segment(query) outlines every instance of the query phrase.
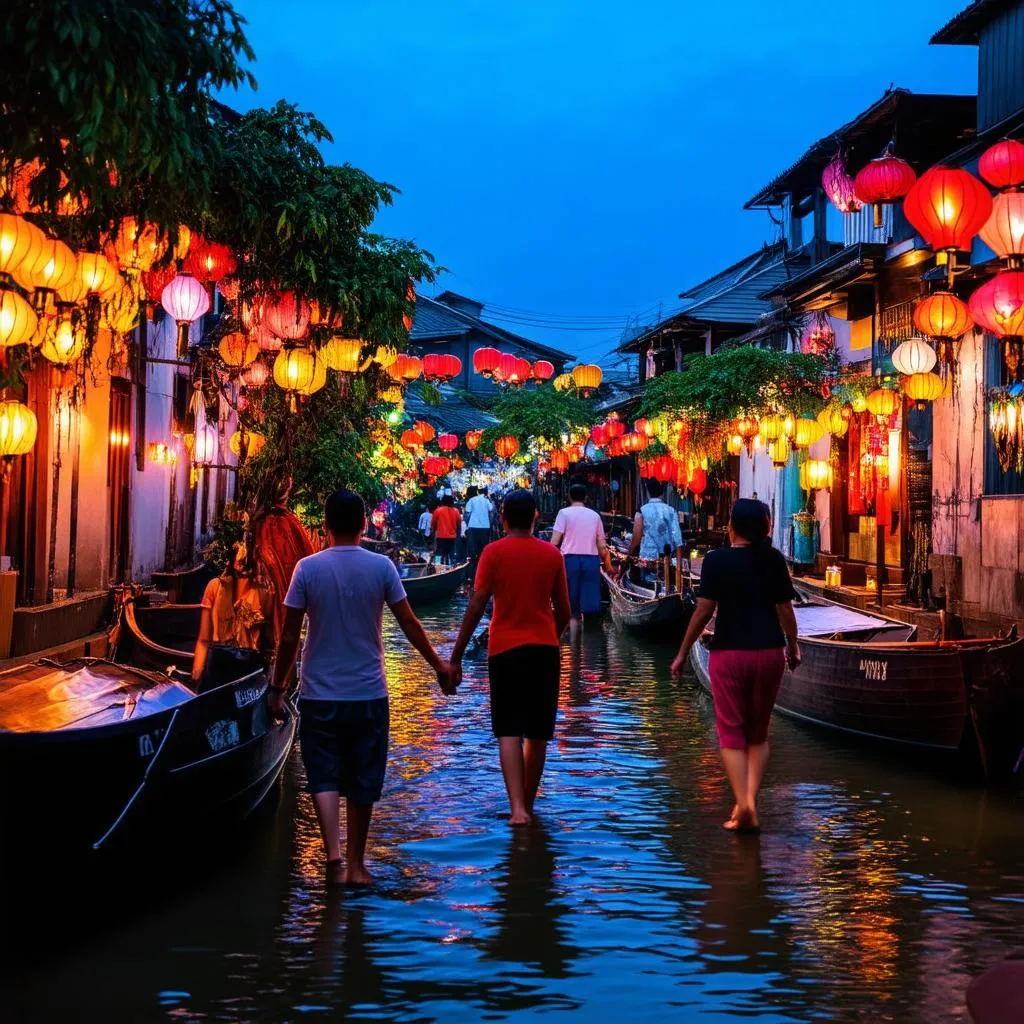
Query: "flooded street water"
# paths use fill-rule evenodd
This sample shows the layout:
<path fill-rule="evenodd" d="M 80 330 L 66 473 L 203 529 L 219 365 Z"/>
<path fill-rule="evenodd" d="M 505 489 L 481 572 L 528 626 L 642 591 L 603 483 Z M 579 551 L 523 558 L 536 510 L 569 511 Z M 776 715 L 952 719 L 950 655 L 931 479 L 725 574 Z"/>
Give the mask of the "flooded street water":
<path fill-rule="evenodd" d="M 1013 796 L 991 794 L 849 748 L 777 719 L 759 837 L 732 837 L 719 828 L 731 805 L 718 764 L 710 707 L 689 683 L 668 680 L 669 649 L 644 647 L 605 625 L 564 650 L 560 720 L 534 829 L 511 831 L 487 713 L 484 658 L 468 661 L 462 691 L 446 701 L 431 674 L 397 637 L 388 618 L 393 738 L 388 783 L 374 823 L 370 853 L 380 886 L 362 895 L 325 893 L 318 835 L 295 757 L 279 803 L 236 851 L 200 851 L 212 873 L 168 902 L 143 910 L 10 985 L 7 1020 L 350 1021 L 660 1021 L 696 1019 L 966 1021 L 963 993 L 970 979 L 1024 941 L 1024 808 Z M 451 644 L 462 605 L 424 619 L 436 642 Z M 158 883 L 141 863 L 119 895 L 130 903 Z"/>

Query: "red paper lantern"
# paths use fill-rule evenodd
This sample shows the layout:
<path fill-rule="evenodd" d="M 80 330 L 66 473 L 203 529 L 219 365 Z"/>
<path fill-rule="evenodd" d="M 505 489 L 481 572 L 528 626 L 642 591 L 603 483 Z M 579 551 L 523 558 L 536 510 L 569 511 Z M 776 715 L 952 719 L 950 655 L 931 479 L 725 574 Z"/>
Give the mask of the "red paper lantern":
<path fill-rule="evenodd" d="M 647 479 L 653 477 L 654 459 L 641 458 L 637 460 L 638 474 L 641 479 Z"/>
<path fill-rule="evenodd" d="M 551 453 L 549 460 L 551 470 L 559 472 L 565 472 L 569 466 L 569 456 L 567 452 L 563 450 L 556 450 Z"/>
<path fill-rule="evenodd" d="M 608 433 L 609 439 L 613 440 L 621 438 L 626 432 L 625 423 L 615 414 L 611 414 L 605 422 Z"/>
<path fill-rule="evenodd" d="M 986 223 L 980 230 L 980 236 L 985 244 L 1001 259 L 1012 259 L 1024 255 L 1024 192 L 1016 191 L 1008 191 L 997 194 L 992 201 L 992 211 Z"/>
<path fill-rule="evenodd" d="M 597 448 L 602 448 L 609 444 L 611 439 L 609 435 L 606 422 L 594 425 L 591 429 L 591 441 Z"/>
<path fill-rule="evenodd" d="M 141 273 L 140 278 L 147 301 L 153 303 L 159 303 L 164 287 L 177 276 L 176 268 L 172 265 L 167 267 L 148 270 Z"/>
<path fill-rule="evenodd" d="M 448 473 L 451 467 L 451 461 L 447 457 L 439 456 L 428 456 L 423 461 L 423 468 L 424 472 L 431 476 L 438 477 L 442 476 Z"/>
<path fill-rule="evenodd" d="M 262 386 L 267 382 L 269 375 L 269 370 L 264 362 L 257 360 L 244 370 L 240 378 L 241 383 L 248 388 L 257 388 Z"/>
<path fill-rule="evenodd" d="M 288 291 L 268 297 L 263 308 L 263 321 L 275 337 L 287 340 L 296 341 L 304 338 L 308 330 L 311 312 L 308 301 L 298 296 L 294 292 Z"/>
<path fill-rule="evenodd" d="M 876 227 L 882 227 L 882 208 L 907 195 L 916 180 L 916 174 L 907 162 L 895 156 L 889 148 L 882 156 L 871 161 L 857 174 L 854 183 L 856 198 L 863 203 L 874 204 L 874 222 Z"/>
<path fill-rule="evenodd" d="M 185 262 L 185 269 L 200 281 L 206 284 L 219 282 L 223 278 L 234 273 L 237 268 L 237 262 L 228 247 L 220 243 L 209 241 L 202 236 L 194 236 L 191 240 L 188 257 Z"/>
<path fill-rule="evenodd" d="M 519 441 L 513 436 L 505 436 L 498 438 L 495 442 L 495 450 L 497 455 L 503 459 L 509 459 L 516 454 L 519 448 Z"/>
<path fill-rule="evenodd" d="M 402 353 L 387 368 L 387 373 L 396 381 L 405 384 L 417 379 L 423 373 L 423 363 L 418 357 Z"/>
<path fill-rule="evenodd" d="M 969 310 L 976 324 L 999 338 L 1024 336 L 1024 271 L 1003 271 L 979 287 L 970 297 Z"/>
<path fill-rule="evenodd" d="M 923 298 L 914 309 L 913 318 L 915 325 L 920 332 L 928 337 L 948 339 L 952 340 L 961 337 L 973 324 L 968 305 L 951 292 L 939 291 Z"/>
<path fill-rule="evenodd" d="M 524 358 L 516 358 L 514 371 L 509 378 L 509 383 L 514 386 L 521 387 L 532 377 L 532 366 L 529 360 Z"/>
<path fill-rule="evenodd" d="M 451 381 L 462 373 L 462 362 L 460 358 L 451 354 L 446 354 L 443 356 L 444 362 L 444 373 L 446 381 Z"/>
<path fill-rule="evenodd" d="M 459 439 L 456 434 L 448 433 L 442 433 L 437 439 L 438 447 L 443 451 L 450 452 L 455 450 L 459 444 Z"/>
<path fill-rule="evenodd" d="M 622 445 L 622 441 L 621 437 L 615 437 L 610 440 L 608 447 L 608 456 L 612 458 L 621 456 L 625 454 Z"/>
<path fill-rule="evenodd" d="M 644 434 L 633 432 L 632 433 L 624 434 L 621 439 L 621 445 L 623 452 L 630 454 L 635 454 L 644 450 L 648 445 L 648 438 Z"/>
<path fill-rule="evenodd" d="M 688 482 L 688 487 L 691 492 L 697 495 L 701 494 L 706 490 L 707 482 L 707 471 L 701 468 L 695 468 Z"/>
<path fill-rule="evenodd" d="M 663 454 L 652 459 L 652 471 L 654 478 L 665 483 L 675 479 L 676 473 L 676 467 L 675 460 L 667 454 Z"/>
<path fill-rule="evenodd" d="M 499 357 L 497 365 L 492 374 L 494 380 L 500 383 L 508 384 L 516 373 L 517 367 L 517 357 L 511 353 L 499 353 Z"/>
<path fill-rule="evenodd" d="M 532 370 L 532 374 L 535 379 L 539 381 L 548 381 L 554 376 L 554 367 L 551 362 L 544 360 L 537 360 L 533 365 Z"/>
<path fill-rule="evenodd" d="M 433 382 L 439 382 L 444 380 L 444 376 L 443 355 L 438 353 L 431 353 L 424 356 L 422 361 L 423 365 L 423 374 L 426 380 Z"/>
<path fill-rule="evenodd" d="M 482 431 L 478 430 L 471 430 L 466 432 L 465 439 L 466 447 L 470 450 L 476 450 L 480 445 L 482 438 Z"/>
<path fill-rule="evenodd" d="M 923 174 L 910 189 L 904 202 L 904 211 L 907 218 L 935 252 L 969 250 L 971 240 L 985 224 L 992 210 L 992 196 L 982 182 L 963 169 L 940 166 L 932 168 Z"/>
<path fill-rule="evenodd" d="M 1013 188 L 1024 184 L 1024 144 L 1015 140 L 1002 140 L 986 150 L 979 160 L 979 172 L 982 178 L 996 189 Z"/>
<path fill-rule="evenodd" d="M 633 431 L 637 433 L 642 434 L 649 438 L 654 435 L 654 429 L 649 420 L 645 418 L 640 418 L 635 421 L 633 425 Z"/>
<path fill-rule="evenodd" d="M 497 349 L 490 347 L 483 347 L 475 351 L 473 355 L 473 371 L 487 378 L 492 378 L 499 365 L 501 354 Z"/>

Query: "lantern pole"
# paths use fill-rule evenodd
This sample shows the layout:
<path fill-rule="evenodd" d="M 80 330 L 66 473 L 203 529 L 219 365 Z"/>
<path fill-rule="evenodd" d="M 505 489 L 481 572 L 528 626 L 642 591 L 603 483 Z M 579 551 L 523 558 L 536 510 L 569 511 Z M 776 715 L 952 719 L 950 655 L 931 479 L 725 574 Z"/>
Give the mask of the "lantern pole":
<path fill-rule="evenodd" d="M 80 461 L 81 442 L 79 413 L 76 406 L 74 413 L 74 440 L 70 498 L 69 543 L 66 597 L 74 596 L 76 586 L 77 564 L 77 546 L 79 491 Z M 71 445 L 72 413 L 69 408 L 69 445 Z"/>
<path fill-rule="evenodd" d="M 144 301 L 142 302 L 140 319 L 137 331 L 136 362 L 136 470 L 142 472 L 145 468 L 146 436 L 148 342 L 148 326 Z"/>
<path fill-rule="evenodd" d="M 57 415 L 56 422 L 56 439 L 54 456 L 52 466 L 51 502 L 48 547 L 46 594 L 45 600 L 47 604 L 53 603 L 54 598 L 56 544 L 57 540 L 57 523 L 59 507 L 59 498 L 61 467 L 61 451 L 62 419 L 60 407 L 61 394 L 59 390 L 55 397 Z"/>

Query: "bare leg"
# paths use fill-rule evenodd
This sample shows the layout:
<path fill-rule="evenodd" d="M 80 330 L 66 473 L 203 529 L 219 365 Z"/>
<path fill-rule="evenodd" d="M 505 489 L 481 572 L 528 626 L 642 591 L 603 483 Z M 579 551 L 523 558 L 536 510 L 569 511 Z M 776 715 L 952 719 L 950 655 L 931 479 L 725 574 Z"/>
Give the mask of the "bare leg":
<path fill-rule="evenodd" d="M 528 813 L 532 814 L 535 801 L 539 788 L 545 764 L 547 741 L 535 739 L 526 739 L 524 745 L 524 782 L 525 804 Z"/>
<path fill-rule="evenodd" d="M 747 789 L 751 805 L 755 807 L 769 759 L 770 749 L 768 741 L 762 744 L 749 746 L 747 750 L 748 759 L 747 780 Z"/>
<path fill-rule="evenodd" d="M 341 860 L 340 827 L 340 800 L 338 791 L 315 792 L 312 796 L 315 810 L 324 846 L 327 861 L 337 861 Z"/>
<path fill-rule="evenodd" d="M 748 828 L 757 826 L 756 814 L 748 792 L 748 759 L 746 750 L 727 748 L 722 747 L 721 754 L 725 770 L 736 800 L 736 811 L 726 824 L 726 828 Z"/>
<path fill-rule="evenodd" d="M 571 616 L 569 625 L 570 639 L 575 641 L 580 637 L 582 622 L 582 616 L 572 617 Z"/>
<path fill-rule="evenodd" d="M 524 777 L 524 763 L 522 743 L 519 737 L 499 737 L 500 760 L 510 807 L 510 825 L 528 825 L 531 819 L 526 804 Z"/>
<path fill-rule="evenodd" d="M 365 865 L 365 851 L 373 809 L 373 804 L 359 804 L 348 798 L 346 802 L 346 820 L 347 842 L 345 880 L 348 885 L 369 885 L 374 882 Z"/>

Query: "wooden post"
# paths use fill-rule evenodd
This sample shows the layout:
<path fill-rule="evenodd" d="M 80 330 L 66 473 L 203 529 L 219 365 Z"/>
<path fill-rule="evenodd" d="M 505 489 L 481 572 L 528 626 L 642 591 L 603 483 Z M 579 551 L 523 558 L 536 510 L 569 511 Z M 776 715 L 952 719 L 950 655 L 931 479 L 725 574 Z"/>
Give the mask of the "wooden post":
<path fill-rule="evenodd" d="M 52 603 L 54 599 L 55 577 L 55 565 L 59 503 L 59 497 L 61 462 L 61 426 L 60 395 L 55 400 L 57 409 L 56 426 L 56 440 L 52 468 L 51 495 L 48 552 L 46 586 L 46 603 Z"/>
<path fill-rule="evenodd" d="M 165 554 L 164 565 L 165 571 L 171 571 L 174 566 L 175 542 L 176 499 L 177 481 L 177 463 L 173 462 L 171 468 L 169 491 L 168 518 L 165 539 Z"/>
<path fill-rule="evenodd" d="M 143 472 L 145 468 L 146 440 L 146 409 L 148 358 L 148 326 L 144 300 L 141 304 L 141 312 L 137 338 L 137 356 L 135 372 L 136 398 L 136 467 L 139 472 Z"/>
<path fill-rule="evenodd" d="M 77 543 L 81 441 L 80 440 L 80 412 L 77 407 L 74 411 L 69 410 L 69 445 L 73 444 L 71 439 L 72 421 L 74 425 L 74 436 L 72 456 L 72 471 L 70 496 L 69 547 L 66 597 L 74 596 L 76 585 L 77 561 Z"/>
<path fill-rule="evenodd" d="M 885 558 L 885 539 L 886 529 L 881 517 L 876 515 L 876 591 L 878 608 L 882 609 L 884 602 Z"/>

